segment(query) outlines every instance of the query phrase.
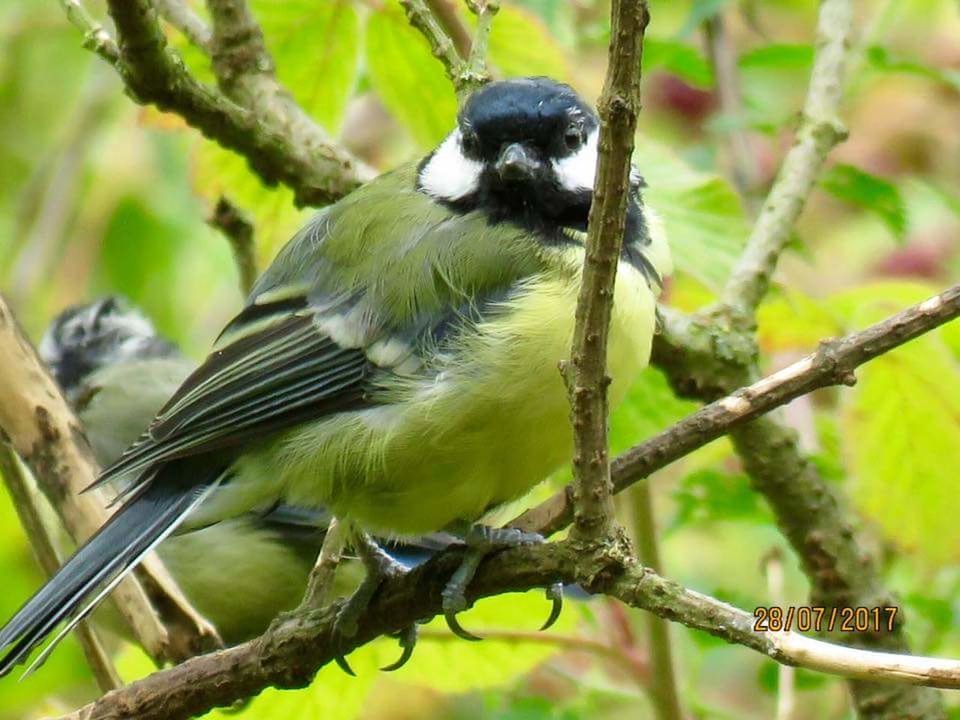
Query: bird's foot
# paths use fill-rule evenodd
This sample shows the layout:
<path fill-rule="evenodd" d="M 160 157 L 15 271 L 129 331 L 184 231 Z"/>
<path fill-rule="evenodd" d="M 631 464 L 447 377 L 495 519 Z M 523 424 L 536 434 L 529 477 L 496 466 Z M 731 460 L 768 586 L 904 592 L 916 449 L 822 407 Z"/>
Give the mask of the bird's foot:
<path fill-rule="evenodd" d="M 355 637 L 359 627 L 359 621 L 377 591 L 385 581 L 402 576 L 408 572 L 405 566 L 392 558 L 365 534 L 361 534 L 355 542 L 355 548 L 366 569 L 366 576 L 354 593 L 350 596 L 338 612 L 334 622 L 334 632 L 336 637 L 341 640 Z M 411 657 L 417 638 L 416 627 L 412 625 L 395 634 L 402 649 L 401 658 L 381 669 L 388 671 L 393 671 L 403 666 Z M 356 676 L 343 654 L 338 654 L 335 658 L 336 664 L 349 675 Z"/>
<path fill-rule="evenodd" d="M 457 618 L 457 614 L 468 608 L 465 593 L 481 562 L 489 555 L 499 551 L 516 547 L 541 544 L 546 541 L 541 535 L 512 528 L 494 528 L 484 525 L 478 524 L 472 526 L 464 539 L 467 547 L 463 560 L 444 589 L 442 595 L 442 604 L 444 616 L 451 631 L 456 635 L 466 640 L 477 641 L 483 639 L 463 629 Z M 540 629 L 545 630 L 554 624 L 562 609 L 563 599 L 563 588 L 561 583 L 555 583 L 548 588 L 546 594 L 552 605 L 551 611 L 546 621 Z"/>

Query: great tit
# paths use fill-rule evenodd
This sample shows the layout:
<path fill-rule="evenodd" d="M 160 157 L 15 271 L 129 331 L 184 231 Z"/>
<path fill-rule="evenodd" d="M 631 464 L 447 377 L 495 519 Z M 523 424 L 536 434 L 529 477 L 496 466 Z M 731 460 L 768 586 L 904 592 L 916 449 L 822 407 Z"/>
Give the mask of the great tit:
<path fill-rule="evenodd" d="M 10 647 L 0 667 L 4 674 L 66 618 L 68 630 L 151 549 L 177 527 L 199 527 L 282 502 L 307 507 L 327 507 L 350 528 L 370 573 L 340 614 L 336 630 L 348 637 L 385 571 L 393 571 L 366 534 L 409 535 L 469 526 L 499 505 L 522 495 L 569 459 L 573 448 L 567 394 L 557 365 L 570 351 L 597 157 L 598 120 L 594 111 L 569 87 L 546 78 L 522 78 L 487 84 L 467 100 L 450 135 L 427 157 L 384 174 L 318 213 L 285 247 L 255 285 L 242 311 L 224 328 L 207 360 L 176 390 L 141 437 L 101 474 L 97 484 L 122 480 L 118 511 L 0 631 L 0 648 Z M 649 358 L 661 278 L 670 271 L 669 250 L 657 223 L 642 202 L 640 174 L 632 173 L 626 229 L 615 288 L 608 349 L 611 405 L 618 403 Z M 479 560 L 470 552 L 442 597 L 448 620 L 465 605 L 464 591 Z M 537 539 L 518 532 L 497 532 L 478 525 L 465 534 L 479 551 Z"/>
<path fill-rule="evenodd" d="M 81 421 L 98 463 L 103 467 L 115 461 L 126 447 L 133 443 L 163 405 L 196 366 L 173 343 L 159 335 L 149 319 L 120 298 L 110 297 L 62 311 L 51 323 L 38 346 L 39 353 Z M 304 595 L 307 581 L 323 542 L 331 515 L 323 509 L 298 508 L 282 505 L 263 512 L 252 512 L 187 532 L 172 535 L 157 547 L 158 553 L 188 599 L 213 624 L 226 644 L 235 644 L 262 634 L 280 613 L 293 609 Z M 416 565 L 454 540 L 438 534 L 400 544 L 385 544 L 391 555 L 408 565 Z M 356 585 L 355 573 L 343 573 L 335 593 L 340 596 Z M 125 628 L 118 618 L 98 612 L 96 617 L 122 633 Z"/>

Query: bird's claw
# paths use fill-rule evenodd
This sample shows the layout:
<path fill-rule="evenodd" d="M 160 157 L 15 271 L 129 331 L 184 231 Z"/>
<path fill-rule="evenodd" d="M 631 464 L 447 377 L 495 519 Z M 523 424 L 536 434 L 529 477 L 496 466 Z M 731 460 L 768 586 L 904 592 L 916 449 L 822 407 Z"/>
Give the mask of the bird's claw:
<path fill-rule="evenodd" d="M 388 665 L 381 667 L 381 671 L 390 672 L 395 671 L 403 667 L 412 656 L 418 637 L 417 624 L 413 624 L 393 635 L 397 639 L 402 651 L 401 655 L 396 661 Z"/>
<path fill-rule="evenodd" d="M 552 602 L 551 611 L 543 625 L 538 630 L 545 631 L 555 624 L 561 613 L 563 606 L 563 584 L 558 582 L 551 585 L 546 591 L 546 598 Z"/>
<path fill-rule="evenodd" d="M 364 535 L 356 539 L 356 549 L 367 570 L 367 575 L 356 590 L 339 610 L 334 621 L 334 636 L 341 640 L 354 637 L 357 633 L 360 619 L 376 592 L 386 579 L 404 574 L 407 568 L 395 561 L 370 539 Z M 416 640 L 415 633 L 409 650 L 401 637 L 401 645 L 405 648 L 399 661 L 388 667 L 395 670 L 408 660 Z M 347 661 L 345 655 L 338 653 L 334 659 L 337 665 L 348 675 L 355 677 L 355 673 Z"/>
<path fill-rule="evenodd" d="M 527 532 L 514 528 L 493 528 L 482 525 L 474 525 L 465 538 L 467 549 L 462 562 L 442 592 L 444 617 L 451 632 L 461 638 L 470 641 L 478 641 L 482 638 L 466 630 L 459 622 L 457 615 L 469 606 L 465 596 L 467 588 L 472 580 L 480 563 L 487 555 L 500 550 L 529 545 L 538 545 L 546 542 L 540 534 Z M 557 583 L 547 588 L 546 597 L 553 602 L 551 611 L 546 621 L 540 629 L 544 631 L 554 624 L 562 611 L 563 601 L 562 584 Z"/>

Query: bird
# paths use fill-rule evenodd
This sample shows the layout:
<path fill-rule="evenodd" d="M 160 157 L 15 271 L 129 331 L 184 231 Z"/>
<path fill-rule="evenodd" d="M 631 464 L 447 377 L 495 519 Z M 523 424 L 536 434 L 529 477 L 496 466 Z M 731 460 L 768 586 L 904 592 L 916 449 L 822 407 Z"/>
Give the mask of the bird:
<path fill-rule="evenodd" d="M 523 495 L 570 459 L 573 450 L 567 393 L 557 365 L 570 354 L 598 154 L 599 116 L 570 86 L 543 76 L 489 82 L 466 99 L 449 134 L 426 156 L 382 174 L 316 214 L 279 253 L 253 287 L 242 310 L 224 327 L 208 356 L 159 411 L 145 432 L 98 479 L 96 484 L 121 483 L 116 513 L 0 630 L 0 676 L 24 659 L 63 619 L 68 621 L 54 643 L 145 555 L 176 528 L 200 527 L 282 502 L 299 507 L 325 507 L 344 523 L 368 575 L 339 611 L 334 628 L 341 638 L 353 637 L 367 605 L 385 578 L 402 571 L 371 538 L 413 536 L 442 530 L 456 533 L 467 545 L 463 561 L 443 591 L 442 611 L 453 629 L 475 569 L 483 557 L 506 547 L 543 542 L 538 535 L 483 524 L 488 512 Z M 672 262 L 662 226 L 642 198 L 643 178 L 634 170 L 627 189 L 626 225 L 613 298 L 608 346 L 609 398 L 616 405 L 648 361 L 656 323 L 656 301 Z M 416 639 L 412 630 L 401 635 L 405 658 Z"/>
<path fill-rule="evenodd" d="M 62 310 L 51 322 L 38 345 L 39 354 L 81 422 L 97 463 L 104 467 L 115 461 L 138 437 L 166 401 L 197 365 L 183 354 L 175 343 L 161 335 L 147 316 L 122 297 L 110 296 Z M 189 601 L 214 627 L 228 646 L 260 636 L 279 614 L 294 609 L 304 595 L 308 580 L 325 538 L 332 515 L 325 509 L 279 505 L 260 512 L 251 512 L 184 533 L 175 533 L 157 546 L 158 554 Z M 412 568 L 457 541 L 454 537 L 438 533 L 397 543 L 377 539 L 395 559 Z M 124 635 L 126 627 L 115 613 L 99 612 L 95 617 L 113 631 Z M 355 572 L 340 573 L 334 595 L 346 594 L 357 582 Z"/>

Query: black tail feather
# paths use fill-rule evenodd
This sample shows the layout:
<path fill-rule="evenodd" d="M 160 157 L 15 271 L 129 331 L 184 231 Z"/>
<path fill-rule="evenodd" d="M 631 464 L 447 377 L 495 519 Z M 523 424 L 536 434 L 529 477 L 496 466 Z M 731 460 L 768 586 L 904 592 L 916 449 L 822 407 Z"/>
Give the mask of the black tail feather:
<path fill-rule="evenodd" d="M 191 488 L 173 487 L 167 483 L 153 482 L 143 491 L 126 502 L 97 533 L 75 552 L 57 572 L 16 614 L 0 631 L 0 651 L 13 646 L 0 661 L 0 677 L 6 675 L 49 635 L 60 622 L 66 619 L 77 621 L 89 613 L 102 597 L 93 592 L 102 587 L 110 588 L 132 569 L 139 561 L 178 525 L 212 489 L 213 485 L 195 486 Z"/>

